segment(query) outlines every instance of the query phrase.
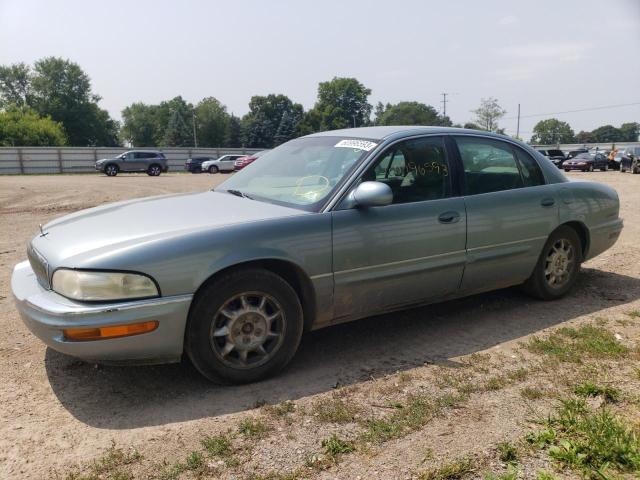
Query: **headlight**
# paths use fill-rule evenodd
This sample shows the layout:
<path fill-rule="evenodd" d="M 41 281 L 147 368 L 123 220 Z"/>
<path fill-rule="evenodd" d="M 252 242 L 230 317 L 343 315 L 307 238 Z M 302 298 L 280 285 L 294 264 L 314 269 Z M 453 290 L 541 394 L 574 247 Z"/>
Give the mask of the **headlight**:
<path fill-rule="evenodd" d="M 54 272 L 52 280 L 52 289 L 59 294 L 72 299 L 84 301 L 96 301 L 117 300 L 146 298 L 159 296 L 158 290 L 153 280 L 146 276 L 132 273 L 118 272 L 83 271 L 64 269 L 59 269 Z"/>

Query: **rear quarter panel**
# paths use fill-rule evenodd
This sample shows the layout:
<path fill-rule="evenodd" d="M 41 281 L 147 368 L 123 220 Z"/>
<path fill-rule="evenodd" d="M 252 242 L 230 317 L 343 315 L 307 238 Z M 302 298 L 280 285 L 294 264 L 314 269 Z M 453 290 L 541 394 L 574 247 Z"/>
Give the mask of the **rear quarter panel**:
<path fill-rule="evenodd" d="M 622 220 L 619 216 L 619 199 L 615 190 L 608 186 L 593 182 L 575 182 L 564 183 L 559 185 L 561 199 L 560 214 L 560 223 L 579 222 L 588 229 L 588 237 L 585 260 L 595 257 L 609 248 L 617 241 L 623 226 Z"/>

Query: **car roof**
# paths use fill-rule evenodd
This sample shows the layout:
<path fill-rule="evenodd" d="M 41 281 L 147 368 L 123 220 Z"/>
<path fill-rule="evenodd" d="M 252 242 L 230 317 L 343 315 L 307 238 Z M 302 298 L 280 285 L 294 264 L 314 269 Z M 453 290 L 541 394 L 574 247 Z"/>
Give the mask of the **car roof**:
<path fill-rule="evenodd" d="M 307 137 L 320 137 L 325 136 L 346 137 L 365 138 L 375 140 L 386 140 L 392 138 L 400 138 L 419 134 L 436 133 L 461 134 L 479 134 L 492 137 L 499 139 L 512 138 L 503 135 L 485 131 L 476 130 L 451 127 L 431 126 L 375 126 L 371 127 L 366 127 L 352 128 L 319 132 L 308 135 Z"/>
<path fill-rule="evenodd" d="M 133 150 L 130 150 L 124 153 L 132 153 L 136 152 L 149 153 L 162 153 L 158 150 L 148 150 L 137 149 Z"/>

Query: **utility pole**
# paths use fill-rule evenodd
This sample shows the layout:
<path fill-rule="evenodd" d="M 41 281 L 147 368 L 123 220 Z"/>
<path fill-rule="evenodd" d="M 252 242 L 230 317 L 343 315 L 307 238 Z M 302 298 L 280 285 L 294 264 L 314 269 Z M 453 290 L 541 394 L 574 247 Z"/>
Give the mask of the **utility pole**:
<path fill-rule="evenodd" d="M 517 137 L 519 138 L 520 119 L 520 104 L 518 104 L 517 124 L 516 138 Z"/>
<path fill-rule="evenodd" d="M 196 117 L 195 112 L 192 112 L 193 116 L 192 119 L 193 131 L 194 147 L 196 148 L 198 147 L 197 143 L 196 128 Z"/>
<path fill-rule="evenodd" d="M 440 95 L 442 95 L 443 99 L 441 102 L 443 105 L 443 117 L 446 116 L 446 109 L 447 97 L 448 93 L 444 93 L 444 92 Z"/>
<path fill-rule="evenodd" d="M 353 127 L 356 128 L 356 115 L 354 114 L 352 115 L 353 121 Z"/>

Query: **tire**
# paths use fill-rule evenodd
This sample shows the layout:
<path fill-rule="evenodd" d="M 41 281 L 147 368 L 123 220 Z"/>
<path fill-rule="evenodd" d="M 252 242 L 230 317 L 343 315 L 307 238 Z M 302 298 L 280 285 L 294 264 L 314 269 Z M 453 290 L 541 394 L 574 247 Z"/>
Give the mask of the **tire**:
<path fill-rule="evenodd" d="M 190 312 L 185 337 L 185 349 L 195 368 L 210 381 L 220 384 L 242 384 L 264 379 L 277 373 L 289 363 L 298 348 L 303 330 L 303 316 L 301 304 L 295 290 L 281 277 L 267 270 L 248 268 L 226 273 L 203 287 L 196 297 Z"/>
<path fill-rule="evenodd" d="M 157 164 L 153 164 L 148 167 L 147 174 L 150 176 L 158 176 L 161 174 L 162 170 L 161 166 Z"/>
<path fill-rule="evenodd" d="M 535 267 L 529 279 L 523 284 L 523 288 L 526 293 L 534 297 L 545 300 L 553 300 L 561 298 L 568 293 L 573 286 L 579 273 L 582 260 L 582 246 L 579 236 L 573 228 L 566 226 L 559 226 L 549 237 L 543 248 Z M 555 256 L 553 251 L 564 250 L 560 245 L 570 245 L 572 254 L 568 256 L 566 262 L 562 256 Z M 557 277 L 554 272 L 564 270 L 566 277 Z M 561 265 L 567 265 L 563 270 Z M 552 268 L 559 265 L 557 270 Z M 552 278 L 556 280 L 555 285 Z"/>
<path fill-rule="evenodd" d="M 640 173 L 640 168 L 639 170 L 637 162 L 634 161 L 631 166 L 631 170 L 632 174 L 636 174 Z"/>
<path fill-rule="evenodd" d="M 208 171 L 210 174 L 214 174 L 218 173 L 219 170 L 217 166 L 213 165 L 209 167 Z"/>
<path fill-rule="evenodd" d="M 607 171 L 607 167 L 605 166 L 606 167 L 602 167 L 601 166 L 600 171 L 604 171 L 603 172 Z"/>
<path fill-rule="evenodd" d="M 591 165 L 589 165 L 587 170 L 589 171 L 587 172 L 592 172 L 594 171 L 594 167 L 592 163 Z"/>
<path fill-rule="evenodd" d="M 110 164 L 106 166 L 104 171 L 107 176 L 113 177 L 117 175 L 119 171 L 119 167 L 114 164 Z"/>
<path fill-rule="evenodd" d="M 571 171 L 570 169 L 565 169 L 566 174 L 567 173 Z"/>

